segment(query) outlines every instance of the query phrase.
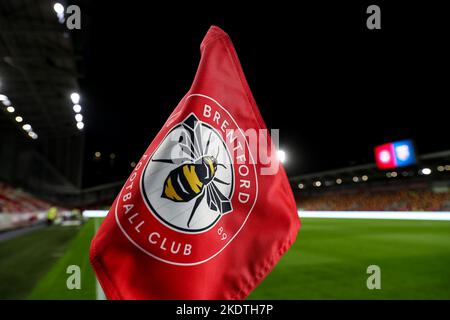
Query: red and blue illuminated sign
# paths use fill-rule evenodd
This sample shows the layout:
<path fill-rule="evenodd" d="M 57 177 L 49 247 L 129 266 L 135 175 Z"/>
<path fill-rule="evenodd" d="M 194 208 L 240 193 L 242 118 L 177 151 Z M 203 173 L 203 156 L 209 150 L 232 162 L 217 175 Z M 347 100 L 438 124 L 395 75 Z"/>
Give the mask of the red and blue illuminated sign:
<path fill-rule="evenodd" d="M 389 169 L 411 165 L 416 163 L 416 158 L 414 146 L 413 142 L 410 140 L 404 140 L 396 142 L 390 143 L 385 144 L 375 147 L 375 154 L 377 167 L 380 169 Z"/>

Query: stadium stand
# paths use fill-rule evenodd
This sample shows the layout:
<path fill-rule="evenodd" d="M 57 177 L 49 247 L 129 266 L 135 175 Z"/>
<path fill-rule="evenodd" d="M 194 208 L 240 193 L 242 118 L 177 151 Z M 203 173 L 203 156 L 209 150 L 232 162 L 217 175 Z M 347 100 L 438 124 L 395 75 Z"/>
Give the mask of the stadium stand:
<path fill-rule="evenodd" d="M 2 183 L 0 183 L 0 212 L 5 213 L 21 213 L 38 211 L 47 210 L 50 206 L 50 204 L 36 198 L 20 189 L 16 189 L 12 187 Z"/>
<path fill-rule="evenodd" d="M 431 190 L 401 190 L 397 191 L 387 190 L 380 190 L 376 191 L 370 190 L 365 191 L 357 190 L 342 192 L 337 191 L 314 195 L 297 196 L 298 207 L 304 210 L 320 211 L 324 210 L 331 211 L 450 211 L 450 192 L 446 192 L 438 193 Z"/>
<path fill-rule="evenodd" d="M 45 219 L 46 212 L 51 206 L 50 204 L 36 198 L 20 189 L 17 189 L 6 184 L 0 182 L 0 231 L 26 226 Z"/>
<path fill-rule="evenodd" d="M 450 150 L 440 152 L 419 156 L 420 163 L 407 167 L 388 170 L 379 170 L 374 163 L 314 173 L 306 174 L 291 178 L 291 182 L 296 198 L 299 210 L 316 211 L 450 211 Z"/>

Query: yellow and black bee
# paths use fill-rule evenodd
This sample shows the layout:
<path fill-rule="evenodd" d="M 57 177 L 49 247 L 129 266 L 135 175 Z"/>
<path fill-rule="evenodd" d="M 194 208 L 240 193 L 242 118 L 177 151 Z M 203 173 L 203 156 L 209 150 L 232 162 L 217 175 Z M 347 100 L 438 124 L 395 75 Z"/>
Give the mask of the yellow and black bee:
<path fill-rule="evenodd" d="M 216 174 L 219 166 L 226 168 L 226 166 L 217 162 L 218 153 L 214 156 L 208 155 L 208 152 L 211 139 L 211 132 L 204 151 L 201 142 L 201 124 L 195 116 L 191 115 L 182 124 L 187 133 L 181 135 L 178 142 L 186 158 L 168 159 L 154 159 L 151 161 L 170 163 L 174 164 L 181 163 L 174 169 L 170 172 L 165 180 L 161 197 L 176 202 L 188 202 L 196 197 L 196 201 L 189 217 L 187 224 L 188 227 L 199 205 L 206 194 L 206 198 L 209 208 L 222 214 L 229 213 L 232 209 L 231 202 L 218 188 L 215 183 L 219 183 L 229 185 L 230 183 L 217 178 Z"/>

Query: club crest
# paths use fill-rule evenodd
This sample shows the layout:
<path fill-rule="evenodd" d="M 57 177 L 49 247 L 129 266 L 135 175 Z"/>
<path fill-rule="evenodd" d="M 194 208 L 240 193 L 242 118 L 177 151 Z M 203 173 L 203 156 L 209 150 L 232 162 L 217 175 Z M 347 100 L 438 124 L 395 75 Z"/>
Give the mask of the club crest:
<path fill-rule="evenodd" d="M 115 215 L 117 224 L 129 241 L 146 254 L 160 261 L 181 266 L 195 265 L 206 262 L 219 254 L 234 240 L 244 226 L 256 203 L 258 192 L 258 179 L 254 162 L 245 135 L 233 118 L 216 100 L 204 95 L 192 94 L 185 99 L 184 104 L 169 120 L 137 164 L 115 202 Z"/>
<path fill-rule="evenodd" d="M 234 189 L 234 175 L 232 162 L 225 143 L 219 133 L 208 124 L 201 121 L 192 113 L 184 121 L 173 128 L 153 155 L 144 171 L 142 186 L 145 198 L 153 213 L 164 223 L 171 227 L 182 231 L 195 232 L 206 230 L 219 220 L 222 215 L 232 212 L 232 204 L 230 200 Z M 159 185 L 154 181 L 162 181 Z"/>

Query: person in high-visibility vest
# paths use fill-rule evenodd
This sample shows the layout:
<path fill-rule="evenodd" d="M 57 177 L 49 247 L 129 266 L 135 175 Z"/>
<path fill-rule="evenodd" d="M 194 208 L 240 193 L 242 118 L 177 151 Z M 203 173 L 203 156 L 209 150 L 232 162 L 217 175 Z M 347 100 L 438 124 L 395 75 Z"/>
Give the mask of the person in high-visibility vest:
<path fill-rule="evenodd" d="M 47 213 L 47 225 L 52 225 L 56 219 L 57 217 L 57 208 L 55 207 L 50 207 Z"/>

